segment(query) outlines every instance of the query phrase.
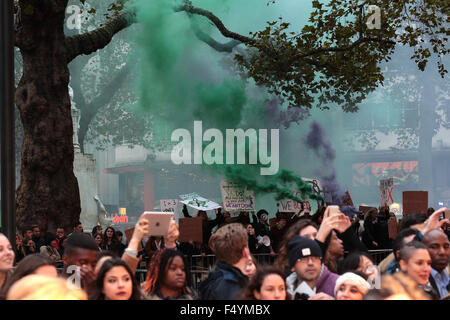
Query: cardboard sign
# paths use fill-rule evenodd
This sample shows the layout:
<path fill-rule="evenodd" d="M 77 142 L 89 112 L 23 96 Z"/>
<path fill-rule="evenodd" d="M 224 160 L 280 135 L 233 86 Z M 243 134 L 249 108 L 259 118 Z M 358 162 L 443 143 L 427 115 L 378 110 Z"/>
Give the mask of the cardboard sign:
<path fill-rule="evenodd" d="M 135 228 L 130 228 L 132 229 L 128 229 L 124 231 L 126 239 L 126 241 L 127 247 L 131 239 Z M 142 249 L 142 244 L 140 243 L 139 242 L 138 251 L 141 251 Z"/>
<path fill-rule="evenodd" d="M 283 199 L 278 202 L 279 203 L 278 210 L 280 212 L 294 212 L 296 213 L 301 211 L 302 209 L 302 204 L 294 200 L 290 199 Z M 309 201 L 303 201 L 304 211 L 306 211 L 310 212 L 311 208 Z M 302 199 L 302 196 L 300 192 L 295 190 L 291 190 L 291 193 L 296 197 Z"/>
<path fill-rule="evenodd" d="M 390 217 L 388 220 L 388 229 L 389 237 L 390 239 L 394 239 L 397 236 L 398 232 L 398 226 L 397 219 L 394 217 Z"/>
<path fill-rule="evenodd" d="M 394 203 L 393 194 L 394 183 L 393 178 L 388 178 L 390 179 L 386 179 L 380 180 L 380 207 L 389 206 Z"/>
<path fill-rule="evenodd" d="M 245 187 L 231 181 L 221 180 L 221 189 L 223 204 L 225 210 L 230 211 L 255 211 L 255 198 L 253 190 L 250 190 Z"/>
<path fill-rule="evenodd" d="M 428 191 L 404 191 L 402 195 L 403 195 L 403 216 L 411 213 L 427 213 L 428 203 Z"/>
<path fill-rule="evenodd" d="M 178 242 L 187 242 L 191 240 L 197 242 L 202 243 L 203 239 L 202 220 L 200 216 L 195 218 L 185 218 L 179 219 L 179 235 Z"/>
<path fill-rule="evenodd" d="M 177 210 L 179 201 L 176 199 L 163 199 L 165 200 L 160 200 L 160 210 L 163 212 L 173 212 L 175 216 L 176 213 L 177 215 Z"/>
<path fill-rule="evenodd" d="M 191 193 L 193 194 L 184 195 L 180 195 L 180 198 L 184 200 L 180 201 L 182 203 L 197 210 L 201 210 L 205 211 L 217 209 L 222 207 L 220 205 L 212 201 L 202 197 L 195 193 Z"/>

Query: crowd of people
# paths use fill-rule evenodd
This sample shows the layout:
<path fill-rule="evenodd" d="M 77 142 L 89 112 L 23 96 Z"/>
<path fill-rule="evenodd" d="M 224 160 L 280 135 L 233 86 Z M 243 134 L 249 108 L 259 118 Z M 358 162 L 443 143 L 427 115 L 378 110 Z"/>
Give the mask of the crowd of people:
<path fill-rule="evenodd" d="M 390 240 L 386 221 L 393 215 L 385 208 L 371 210 L 364 216 L 354 208 L 343 207 L 336 213 L 331 213 L 330 207 L 320 206 L 315 214 L 287 216 L 277 213 L 275 220 L 269 221 L 267 210 L 261 210 L 254 214 L 244 212 L 233 219 L 228 212 L 217 210 L 215 219 L 210 220 L 204 211 L 197 214 L 203 219 L 202 243 L 191 241 L 179 242 L 178 224 L 172 219 L 167 237 L 150 237 L 148 221 L 142 218 L 137 222 L 132 235 L 125 246 L 122 241 L 122 233 L 109 226 L 104 232 L 100 226 L 94 228 L 91 233 L 84 233 L 80 222 L 75 225 L 71 234 L 66 235 L 64 228 L 57 228 L 56 234 L 47 233 L 42 237 L 38 226 L 31 227 L 16 237 L 16 242 L 13 247 L 7 238 L 0 234 L 0 299 L 57 299 L 98 300 L 283 300 L 428 300 L 449 299 L 450 282 L 449 273 L 450 244 L 448 232 L 449 220 L 441 218 L 445 208 L 425 214 L 409 214 L 404 216 L 399 226 L 398 234 Z M 189 255 L 214 254 L 215 266 L 197 287 L 191 283 Z M 392 248 L 392 253 L 378 264 L 369 252 L 374 248 Z M 139 283 L 136 272 L 144 255 L 148 260 L 146 280 Z M 254 256 L 258 254 L 266 254 L 274 258 L 268 263 L 260 264 Z M 186 219 L 191 217 L 185 206 L 182 211 Z"/>

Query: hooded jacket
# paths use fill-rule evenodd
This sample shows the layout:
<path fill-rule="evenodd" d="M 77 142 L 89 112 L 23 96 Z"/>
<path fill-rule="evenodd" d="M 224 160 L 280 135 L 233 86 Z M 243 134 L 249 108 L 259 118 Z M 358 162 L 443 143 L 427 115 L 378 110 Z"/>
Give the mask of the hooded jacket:
<path fill-rule="evenodd" d="M 216 269 L 209 274 L 208 278 L 201 283 L 198 290 L 200 300 L 230 300 L 237 299 L 237 296 L 240 292 L 248 283 L 248 278 L 237 268 L 223 262 L 219 261 L 216 264 Z"/>

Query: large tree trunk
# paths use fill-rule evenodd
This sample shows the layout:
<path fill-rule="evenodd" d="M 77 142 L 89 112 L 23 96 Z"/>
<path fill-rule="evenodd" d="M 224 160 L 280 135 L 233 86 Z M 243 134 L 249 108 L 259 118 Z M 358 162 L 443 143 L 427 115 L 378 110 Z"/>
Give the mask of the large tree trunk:
<path fill-rule="evenodd" d="M 23 74 L 16 92 L 16 103 L 19 110 L 24 130 L 24 137 L 21 161 L 20 184 L 17 190 L 16 209 L 18 230 L 22 230 L 27 226 L 37 224 L 44 230 L 54 231 L 57 226 L 63 226 L 67 231 L 79 218 L 81 210 L 78 183 L 73 171 L 74 150 L 72 137 L 73 130 L 68 89 L 69 80 L 64 31 L 65 11 L 68 0 L 20 0 L 21 13 L 15 44 L 20 48 L 23 59 Z"/>

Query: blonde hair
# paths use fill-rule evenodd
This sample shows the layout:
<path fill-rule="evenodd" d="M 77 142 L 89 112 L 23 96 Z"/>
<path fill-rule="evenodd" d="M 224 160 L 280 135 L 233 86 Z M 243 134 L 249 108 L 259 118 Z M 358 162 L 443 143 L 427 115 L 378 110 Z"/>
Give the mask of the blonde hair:
<path fill-rule="evenodd" d="M 382 277 L 381 284 L 382 289 L 386 289 L 391 292 L 391 296 L 386 299 L 391 300 L 431 300 L 429 296 L 418 286 L 416 282 L 407 275 L 402 272 L 398 272 L 392 275 L 385 275 Z"/>
<path fill-rule="evenodd" d="M 232 223 L 221 227 L 212 235 L 209 241 L 210 247 L 216 256 L 216 260 L 224 262 L 230 265 L 236 264 L 242 257 L 243 249 L 248 246 L 248 235 L 246 230 L 241 223 Z"/>
<path fill-rule="evenodd" d="M 7 300 L 87 300 L 87 296 L 84 291 L 74 286 L 69 285 L 65 279 L 39 275 L 29 275 L 16 282 L 9 290 L 7 296 Z"/>

